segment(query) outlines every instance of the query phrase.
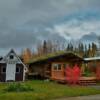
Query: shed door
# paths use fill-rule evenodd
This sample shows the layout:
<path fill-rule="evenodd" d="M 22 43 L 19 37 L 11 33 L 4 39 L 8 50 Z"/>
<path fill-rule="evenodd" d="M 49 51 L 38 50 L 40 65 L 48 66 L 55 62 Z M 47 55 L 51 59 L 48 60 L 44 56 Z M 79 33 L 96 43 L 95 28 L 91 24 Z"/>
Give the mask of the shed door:
<path fill-rule="evenodd" d="M 15 81 L 15 77 L 16 69 L 16 64 L 7 64 L 6 75 L 6 81 Z"/>

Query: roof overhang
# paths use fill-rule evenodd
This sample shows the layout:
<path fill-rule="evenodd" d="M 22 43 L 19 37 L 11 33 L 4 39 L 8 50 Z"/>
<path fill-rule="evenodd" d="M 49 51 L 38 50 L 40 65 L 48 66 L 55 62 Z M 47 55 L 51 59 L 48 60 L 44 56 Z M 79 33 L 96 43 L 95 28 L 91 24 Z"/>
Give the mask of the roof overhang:
<path fill-rule="evenodd" d="M 32 61 L 29 63 L 27 64 L 33 64 L 41 62 L 52 61 L 55 59 L 57 59 L 61 57 L 65 57 L 66 56 L 68 60 L 72 60 L 73 62 L 73 60 L 78 61 L 84 61 L 84 59 L 78 55 L 74 53 L 70 52 L 65 53 L 60 54 L 50 57 L 46 57 L 42 59 L 37 59 L 39 60 Z M 75 60 L 75 58 L 76 58 L 76 59 Z"/>
<path fill-rule="evenodd" d="M 85 61 L 89 61 L 100 60 L 100 57 L 92 57 L 88 58 L 84 58 Z"/>

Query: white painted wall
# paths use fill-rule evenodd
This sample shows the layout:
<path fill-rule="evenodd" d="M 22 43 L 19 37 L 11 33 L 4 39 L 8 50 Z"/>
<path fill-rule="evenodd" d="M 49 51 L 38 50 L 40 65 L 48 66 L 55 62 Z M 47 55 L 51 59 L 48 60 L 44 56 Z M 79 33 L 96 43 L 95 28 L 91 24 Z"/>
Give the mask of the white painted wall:
<path fill-rule="evenodd" d="M 11 64 L 7 63 L 6 74 L 6 81 L 10 81 L 9 80 L 15 81 L 16 68 L 16 64 Z"/>

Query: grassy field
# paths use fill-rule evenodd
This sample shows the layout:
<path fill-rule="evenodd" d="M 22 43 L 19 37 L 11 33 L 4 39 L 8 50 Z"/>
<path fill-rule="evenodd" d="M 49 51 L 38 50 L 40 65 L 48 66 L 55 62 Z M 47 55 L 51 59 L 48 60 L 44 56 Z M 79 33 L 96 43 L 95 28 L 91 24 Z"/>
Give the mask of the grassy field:
<path fill-rule="evenodd" d="M 74 96 L 80 96 L 87 95 L 100 94 L 100 90 L 98 89 L 91 88 L 87 87 L 77 86 L 71 86 L 63 85 L 52 82 L 36 81 L 27 81 L 29 82 L 21 83 L 22 84 L 26 86 L 31 86 L 29 87 L 33 88 L 33 91 L 29 92 L 8 92 L 3 90 L 8 87 L 10 83 L 0 83 L 0 100 L 50 100 L 61 97 Z"/>

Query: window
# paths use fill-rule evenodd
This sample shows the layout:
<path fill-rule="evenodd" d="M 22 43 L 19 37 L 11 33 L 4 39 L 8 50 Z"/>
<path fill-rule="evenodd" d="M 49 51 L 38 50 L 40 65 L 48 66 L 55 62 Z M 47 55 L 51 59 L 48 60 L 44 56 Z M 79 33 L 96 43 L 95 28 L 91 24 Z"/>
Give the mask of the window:
<path fill-rule="evenodd" d="M 54 64 L 53 67 L 54 70 L 57 70 L 57 64 Z"/>
<path fill-rule="evenodd" d="M 53 70 L 61 70 L 61 64 L 53 64 Z"/>
<path fill-rule="evenodd" d="M 6 73 L 6 67 L 2 67 L 2 73 Z"/>
<path fill-rule="evenodd" d="M 10 55 L 10 59 L 14 59 L 14 56 L 12 55 Z"/>
<path fill-rule="evenodd" d="M 58 70 L 61 70 L 61 64 L 58 64 Z"/>
<path fill-rule="evenodd" d="M 20 68 L 18 67 L 16 67 L 16 73 L 20 73 Z"/>

